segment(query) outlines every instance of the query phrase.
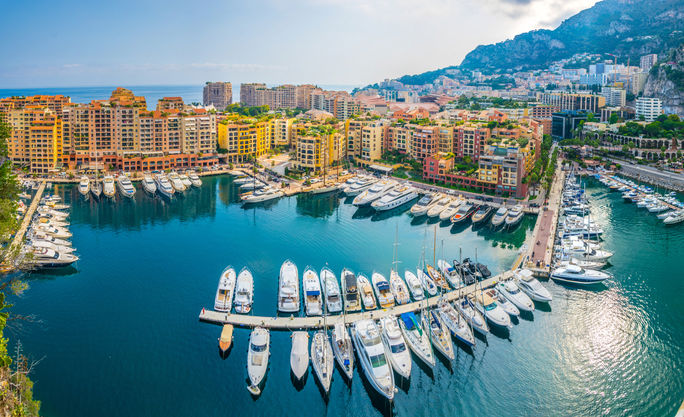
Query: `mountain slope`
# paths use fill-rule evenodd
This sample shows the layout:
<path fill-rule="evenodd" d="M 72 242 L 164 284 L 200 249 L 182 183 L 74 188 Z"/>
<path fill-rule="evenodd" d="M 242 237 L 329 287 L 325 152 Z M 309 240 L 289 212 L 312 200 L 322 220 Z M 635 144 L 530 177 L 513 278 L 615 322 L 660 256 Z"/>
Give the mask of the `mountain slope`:
<path fill-rule="evenodd" d="M 637 62 L 638 56 L 649 53 L 661 53 L 680 44 L 684 39 L 684 3 L 680 0 L 604 0 L 566 20 L 556 30 L 539 30 L 523 33 L 510 40 L 491 45 L 481 45 L 469 53 L 461 63 L 460 67 L 492 71 L 544 68 L 551 62 L 584 52 L 595 53 L 611 53 L 622 58 L 630 57 L 633 63 Z"/>

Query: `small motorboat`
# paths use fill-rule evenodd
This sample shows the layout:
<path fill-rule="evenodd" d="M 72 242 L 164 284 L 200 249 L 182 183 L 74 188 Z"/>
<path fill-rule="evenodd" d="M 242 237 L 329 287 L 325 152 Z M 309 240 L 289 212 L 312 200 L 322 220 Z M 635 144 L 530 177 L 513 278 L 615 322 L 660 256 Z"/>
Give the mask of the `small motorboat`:
<path fill-rule="evenodd" d="M 187 174 L 192 186 L 197 188 L 201 186 L 202 182 L 199 176 L 193 171 L 188 171 Z"/>
<path fill-rule="evenodd" d="M 425 299 L 425 291 L 421 282 L 419 278 L 412 272 L 408 270 L 405 270 L 405 280 L 412 297 L 416 301 L 420 301 Z"/>
<path fill-rule="evenodd" d="M 215 299 L 214 310 L 222 312 L 229 312 L 232 308 L 232 303 L 236 281 L 236 274 L 234 269 L 230 266 L 229 266 L 223 270 L 220 277 Z"/>
<path fill-rule="evenodd" d="M 439 259 L 437 262 L 437 266 L 449 282 L 453 288 L 459 288 L 464 286 L 461 279 L 459 270 L 455 268 L 443 259 Z"/>
<path fill-rule="evenodd" d="M 428 193 L 418 200 L 411 208 L 410 213 L 414 216 L 418 217 L 421 216 L 426 215 L 431 206 L 435 204 L 438 197 L 430 193 Z"/>
<path fill-rule="evenodd" d="M 520 222 L 524 216 L 524 211 L 522 205 L 516 205 L 508 211 L 508 214 L 505 220 L 506 227 L 513 227 L 520 223 Z"/>
<path fill-rule="evenodd" d="M 270 351 L 270 334 L 267 329 L 260 327 L 256 327 L 252 332 L 250 336 L 247 361 L 248 375 L 250 382 L 248 389 L 252 394 L 256 396 L 260 395 L 262 391 L 260 386 L 265 376 L 267 370 Z"/>
<path fill-rule="evenodd" d="M 49 248 L 43 247 L 38 247 L 32 249 L 32 258 L 29 262 L 34 266 L 42 268 L 53 267 L 63 267 L 71 265 L 79 259 L 78 257 L 70 253 L 65 253 L 57 252 Z"/>
<path fill-rule="evenodd" d="M 234 304 L 236 313 L 246 314 L 250 312 L 253 304 L 253 277 L 250 270 L 245 266 L 238 275 L 236 284 Z"/>
<path fill-rule="evenodd" d="M 90 190 L 90 179 L 86 176 L 82 176 L 79 182 L 78 190 L 80 194 L 85 195 L 83 196 L 88 195 L 88 194 Z"/>
<path fill-rule="evenodd" d="M 433 218 L 439 216 L 449 205 L 452 201 L 452 197 L 444 196 L 440 195 L 436 203 L 432 204 L 428 209 L 426 213 L 429 218 Z"/>
<path fill-rule="evenodd" d="M 327 267 L 323 267 L 320 273 L 321 286 L 325 300 L 327 311 L 331 313 L 337 313 L 342 311 L 343 305 L 339 284 L 333 272 Z"/>
<path fill-rule="evenodd" d="M 311 359 L 314 372 L 327 395 L 330 389 L 334 365 L 334 357 L 331 345 L 327 333 L 323 330 L 319 330 L 314 334 L 311 346 Z"/>
<path fill-rule="evenodd" d="M 494 298 L 481 291 L 478 291 L 474 294 L 470 294 L 468 297 L 472 305 L 474 305 L 478 312 L 482 314 L 488 320 L 497 326 L 510 328 L 512 326 L 509 315 L 499 306 Z"/>
<path fill-rule="evenodd" d="M 358 286 L 356 277 L 352 271 L 346 268 L 342 272 L 341 276 L 344 307 L 345 312 L 355 312 L 362 309 L 361 302 L 358 291 Z"/>
<path fill-rule="evenodd" d="M 392 270 L 390 274 L 390 279 L 389 281 L 391 290 L 395 300 L 398 305 L 406 304 L 410 302 L 410 296 L 408 288 L 406 284 L 400 276 L 396 271 Z"/>
<path fill-rule="evenodd" d="M 350 381 L 353 377 L 354 355 L 352 341 L 346 328 L 343 323 L 336 323 L 332 333 L 332 348 L 337 362 L 346 378 Z"/>
<path fill-rule="evenodd" d="M 392 368 L 398 375 L 404 378 L 409 379 L 411 371 L 411 365 L 412 363 L 410 353 L 407 347 L 399 326 L 395 317 L 384 317 L 379 321 L 382 328 L 382 340 L 389 357 Z"/>
<path fill-rule="evenodd" d="M 288 313 L 298 312 L 300 309 L 300 304 L 299 283 L 297 267 L 293 262 L 288 259 L 282 265 L 280 270 L 279 279 L 278 304 L 278 311 Z"/>
<path fill-rule="evenodd" d="M 222 330 L 221 334 L 218 340 L 219 344 L 219 348 L 221 353 L 221 355 L 225 355 L 232 345 L 233 325 L 229 324 L 224 324 Z"/>
<path fill-rule="evenodd" d="M 535 278 L 530 270 L 524 269 L 520 269 L 514 272 L 514 277 L 515 277 L 517 286 L 534 301 L 543 302 L 548 302 L 552 301 L 552 296 L 548 290 Z"/>
<path fill-rule="evenodd" d="M 290 359 L 291 371 L 297 380 L 301 380 L 305 375 L 308 369 L 309 363 L 309 334 L 305 331 L 296 331 L 291 334 L 292 343 Z"/>
<path fill-rule="evenodd" d="M 489 327 L 481 313 L 477 310 L 471 297 L 464 297 L 454 302 L 456 308 L 459 312 L 470 324 L 473 329 L 485 335 L 489 332 Z"/>
<path fill-rule="evenodd" d="M 517 307 L 495 288 L 491 288 L 485 291 L 485 295 L 487 295 L 494 299 L 498 306 L 504 310 L 509 316 L 514 317 L 520 315 L 520 311 Z"/>
<path fill-rule="evenodd" d="M 153 178 L 149 175 L 144 175 L 142 182 L 141 180 L 142 187 L 144 191 L 151 195 L 153 195 L 156 193 L 157 187 Z"/>
<path fill-rule="evenodd" d="M 501 206 L 495 213 L 491 219 L 491 223 L 495 228 L 500 226 L 504 223 L 506 219 L 508 214 L 508 210 L 505 206 Z"/>
<path fill-rule="evenodd" d="M 99 200 L 103 190 L 102 183 L 96 180 L 91 184 L 90 191 L 94 198 Z"/>
<path fill-rule="evenodd" d="M 322 314 L 322 302 L 321 287 L 318 275 L 313 268 L 307 266 L 303 274 L 303 288 L 305 299 L 305 308 L 307 316 L 316 316 Z"/>
<path fill-rule="evenodd" d="M 380 273 L 374 272 L 372 275 L 371 280 L 379 303 L 381 308 L 386 308 L 393 307 L 395 303 L 394 295 L 392 294 L 390 285 L 386 278 Z"/>
<path fill-rule="evenodd" d="M 431 296 L 437 295 L 438 289 L 436 285 L 430 276 L 421 269 L 419 267 L 416 274 L 426 292 Z"/>
<path fill-rule="evenodd" d="M 373 310 L 377 308 L 377 302 L 374 294 L 372 285 L 366 276 L 360 273 L 357 277 L 357 287 L 363 303 L 365 310 Z"/>
<path fill-rule="evenodd" d="M 430 340 L 430 334 L 428 333 L 426 323 L 415 315 L 412 311 L 400 314 L 399 325 L 404 339 L 411 350 L 419 358 L 426 364 L 432 368 L 435 364 L 435 359 Z"/>
<path fill-rule="evenodd" d="M 186 189 L 190 189 L 191 186 L 192 188 L 192 182 L 189 177 L 185 174 L 180 174 L 179 177 L 180 180 L 186 188 Z"/>
<path fill-rule="evenodd" d="M 476 212 L 472 215 L 471 220 L 474 225 L 486 222 L 493 213 L 493 209 L 490 205 L 483 204 L 478 208 Z"/>
<path fill-rule="evenodd" d="M 136 190 L 129 178 L 125 175 L 121 175 L 117 177 L 117 184 L 120 192 L 124 197 L 129 198 L 133 198 L 136 192 Z"/>
<path fill-rule="evenodd" d="M 450 289 L 449 284 L 441 273 L 435 268 L 431 265 L 427 264 L 425 267 L 427 274 L 437 286 L 442 288 L 443 291 L 449 291 Z"/>
<path fill-rule="evenodd" d="M 439 214 L 440 221 L 449 221 L 457 212 L 461 206 L 465 201 L 461 196 L 451 201 L 449 205 Z"/>
<path fill-rule="evenodd" d="M 104 177 L 103 182 L 103 193 L 106 197 L 110 198 L 114 198 L 116 191 L 114 178 L 113 177 L 108 175 Z"/>

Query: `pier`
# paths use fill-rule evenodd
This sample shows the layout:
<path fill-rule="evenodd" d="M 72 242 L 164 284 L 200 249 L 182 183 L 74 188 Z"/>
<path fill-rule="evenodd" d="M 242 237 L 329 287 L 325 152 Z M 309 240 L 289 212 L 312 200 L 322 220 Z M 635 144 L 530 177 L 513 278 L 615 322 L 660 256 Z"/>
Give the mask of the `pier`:
<path fill-rule="evenodd" d="M 22 242 L 24 236 L 32 219 L 33 215 L 37 208 L 41 199 L 43 193 L 46 187 L 46 181 L 42 181 L 36 192 L 31 203 L 27 209 L 22 222 L 13 239 L 10 245 L 14 247 Z"/>
<path fill-rule="evenodd" d="M 397 316 L 404 313 L 416 311 L 428 307 L 435 307 L 443 300 L 451 302 L 460 298 L 464 295 L 472 293 L 478 290 L 488 288 L 500 281 L 508 279 L 514 275 L 511 271 L 507 271 L 502 274 L 494 276 L 477 283 L 420 301 L 416 301 L 388 308 L 347 314 L 326 316 L 325 325 L 332 326 L 338 323 L 350 323 L 367 319 L 379 319 L 389 316 Z M 313 329 L 324 327 L 324 321 L 321 316 L 305 317 L 288 316 L 270 317 L 226 313 L 203 309 L 199 316 L 200 321 L 216 324 L 231 324 L 238 327 L 261 327 L 277 330 Z"/>
<path fill-rule="evenodd" d="M 617 181 L 624 186 L 628 187 L 630 190 L 635 192 L 641 197 L 647 196 L 648 194 L 642 192 L 635 187 L 632 186 L 621 181 Z M 670 209 L 676 210 L 680 210 L 680 208 L 673 205 L 665 201 L 661 200 L 660 202 L 665 205 Z M 604 174 L 598 174 L 601 178 L 605 178 L 610 180 L 615 181 L 612 177 Z M 610 191 L 615 191 L 617 190 L 610 189 Z"/>

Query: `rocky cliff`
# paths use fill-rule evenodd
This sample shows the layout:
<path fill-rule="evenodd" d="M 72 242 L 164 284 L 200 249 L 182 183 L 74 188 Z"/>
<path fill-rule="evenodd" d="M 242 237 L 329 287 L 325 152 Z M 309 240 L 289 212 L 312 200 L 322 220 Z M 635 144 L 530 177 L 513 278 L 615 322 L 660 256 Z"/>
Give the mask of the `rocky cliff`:
<path fill-rule="evenodd" d="M 677 48 L 673 49 L 658 65 L 651 70 L 642 94 L 646 97 L 655 97 L 660 99 L 663 103 L 663 109 L 665 113 L 672 113 L 684 118 L 684 43 Z"/>

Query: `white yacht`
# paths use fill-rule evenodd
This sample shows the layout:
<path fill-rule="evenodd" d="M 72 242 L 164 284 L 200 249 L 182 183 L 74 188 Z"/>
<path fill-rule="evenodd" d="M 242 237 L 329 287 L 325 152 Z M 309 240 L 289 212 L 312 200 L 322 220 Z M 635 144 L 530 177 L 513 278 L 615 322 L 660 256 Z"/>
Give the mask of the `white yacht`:
<path fill-rule="evenodd" d="M 516 317 L 520 315 L 520 310 L 510 301 L 505 297 L 495 288 L 491 288 L 486 290 L 485 289 L 485 294 L 489 296 L 496 301 L 497 305 L 503 309 L 508 315 L 512 317 Z"/>
<path fill-rule="evenodd" d="M 440 213 L 439 217 L 441 221 L 446 221 L 451 219 L 458 211 L 461 205 L 465 204 L 465 200 L 461 198 L 456 198 Z"/>
<path fill-rule="evenodd" d="M 374 294 L 372 285 L 366 276 L 360 273 L 357 277 L 357 287 L 363 303 L 365 310 L 373 310 L 377 308 L 377 302 Z"/>
<path fill-rule="evenodd" d="M 282 191 L 269 187 L 258 189 L 250 193 L 244 194 L 240 197 L 245 204 L 263 202 L 279 198 L 284 195 Z"/>
<path fill-rule="evenodd" d="M 82 176 L 80 179 L 78 189 L 80 194 L 85 195 L 89 194 L 90 188 L 90 179 L 86 176 Z"/>
<path fill-rule="evenodd" d="M 509 315 L 504 311 L 502 307 L 498 305 L 494 298 L 481 291 L 477 291 L 475 294 L 468 295 L 472 306 L 473 304 L 479 313 L 484 315 L 485 318 L 495 325 L 502 327 L 512 327 Z"/>
<path fill-rule="evenodd" d="M 409 380 L 411 371 L 412 363 L 410 353 L 407 347 L 396 318 L 392 316 L 380 318 L 380 324 L 382 328 L 382 341 L 384 345 L 390 361 L 392 369 L 400 376 Z"/>
<path fill-rule="evenodd" d="M 431 296 L 437 295 L 438 289 L 435 283 L 429 275 L 425 273 L 422 269 L 418 268 L 416 274 L 426 292 Z"/>
<path fill-rule="evenodd" d="M 470 218 L 477 208 L 472 204 L 466 201 L 460 206 L 456 212 L 449 219 L 451 222 L 456 224 L 464 222 L 469 218 Z"/>
<path fill-rule="evenodd" d="M 435 358 L 430 341 L 430 337 L 426 326 L 421 325 L 421 319 L 416 316 L 414 312 L 408 312 L 400 315 L 399 324 L 402 334 L 406 343 L 418 358 L 431 367 L 435 366 Z"/>
<path fill-rule="evenodd" d="M 425 271 L 429 277 L 430 277 L 437 287 L 441 287 L 443 291 L 449 291 L 450 289 L 449 285 L 447 281 L 441 273 L 435 268 L 431 265 L 427 264 L 425 266 Z"/>
<path fill-rule="evenodd" d="M 164 174 L 156 174 L 155 179 L 157 190 L 161 194 L 166 197 L 172 198 L 175 193 L 175 190 L 168 179 Z"/>
<path fill-rule="evenodd" d="M 371 178 L 358 178 L 356 182 L 350 185 L 343 189 L 344 195 L 351 197 L 355 197 L 364 192 L 373 186 L 378 180 L 375 178 L 369 177 Z"/>
<path fill-rule="evenodd" d="M 582 268 L 576 265 L 569 265 L 560 267 L 555 269 L 551 274 L 551 278 L 557 281 L 581 285 L 587 285 L 599 283 L 611 278 L 611 275 L 604 272 Z"/>
<path fill-rule="evenodd" d="M 178 174 L 175 171 L 171 171 L 167 176 L 169 182 L 175 191 L 181 194 L 185 192 L 187 187 L 184 185 Z"/>
<path fill-rule="evenodd" d="M 405 280 L 412 297 L 416 301 L 420 301 L 425 299 L 425 291 L 423 287 L 422 283 L 418 277 L 412 272 L 408 270 L 405 270 Z"/>
<path fill-rule="evenodd" d="M 113 177 L 108 175 L 104 177 L 103 182 L 103 194 L 107 197 L 112 199 L 115 195 L 116 191 L 115 186 L 115 182 Z"/>
<path fill-rule="evenodd" d="M 426 213 L 428 217 L 433 218 L 440 215 L 449 205 L 452 201 L 451 197 L 440 195 L 437 202 L 428 209 Z"/>
<path fill-rule="evenodd" d="M 381 308 L 386 308 L 395 306 L 395 300 L 390 287 L 389 283 L 385 277 L 381 274 L 374 272 L 372 275 L 371 280 L 379 303 Z"/>
<path fill-rule="evenodd" d="M 254 290 L 253 285 L 253 277 L 250 270 L 245 266 L 238 275 L 236 284 L 234 304 L 236 313 L 246 314 L 250 312 L 252 307 Z"/>
<path fill-rule="evenodd" d="M 332 333 L 332 348 L 337 362 L 347 379 L 351 381 L 353 376 L 354 356 L 352 342 L 347 329 L 343 323 L 336 323 Z"/>
<path fill-rule="evenodd" d="M 427 212 L 432 206 L 438 202 L 439 198 L 438 196 L 431 193 L 427 193 L 414 204 L 411 208 L 410 213 L 417 217 L 427 214 Z"/>
<path fill-rule="evenodd" d="M 251 385 L 248 386 L 248 390 L 254 395 L 261 395 L 261 384 L 265 376 L 267 370 L 270 351 L 270 334 L 267 329 L 260 327 L 256 327 L 252 332 L 250 336 L 247 362 L 248 374 Z"/>
<path fill-rule="evenodd" d="M 153 195 L 156 193 L 157 187 L 153 178 L 149 175 L 144 175 L 143 179 L 141 182 L 143 190 L 151 195 Z"/>
<path fill-rule="evenodd" d="M 432 309 L 428 311 L 424 311 L 421 315 L 424 323 L 423 327 L 429 329 L 430 333 L 430 339 L 437 350 L 449 360 L 455 360 L 455 354 L 452 340 L 450 335 L 450 331 L 447 327 L 438 313 Z"/>
<path fill-rule="evenodd" d="M 464 297 L 453 302 L 459 312 L 470 324 L 473 329 L 484 335 L 489 332 L 489 327 L 481 313 L 476 309 L 470 297 Z"/>
<path fill-rule="evenodd" d="M 70 253 L 62 253 L 46 247 L 35 247 L 32 251 L 32 255 L 31 263 L 36 266 L 41 267 L 62 267 L 70 265 L 78 260 L 78 257 Z"/>
<path fill-rule="evenodd" d="M 192 186 L 192 182 L 189 177 L 185 174 L 179 174 L 179 178 L 180 180 L 186 188 L 186 189 L 190 189 Z"/>
<path fill-rule="evenodd" d="M 305 308 L 307 316 L 317 316 L 322 314 L 322 300 L 321 287 L 318 275 L 313 268 L 307 266 L 304 271 L 302 280 L 303 282 L 303 288 L 305 299 Z"/>
<path fill-rule="evenodd" d="M 117 184 L 120 192 L 124 197 L 129 198 L 135 197 L 136 190 L 129 178 L 125 175 L 121 175 L 117 177 Z"/>
<path fill-rule="evenodd" d="M 410 303 L 410 294 L 407 285 L 396 271 L 392 270 L 390 274 L 390 279 L 389 281 L 391 290 L 395 300 L 398 305 Z"/>
<path fill-rule="evenodd" d="M 491 220 L 491 224 L 495 227 L 501 226 L 505 221 L 507 217 L 508 213 L 508 209 L 504 206 L 501 206 L 495 213 L 492 218 Z"/>
<path fill-rule="evenodd" d="M 27 234 L 30 239 L 37 241 L 43 241 L 51 243 L 58 246 L 63 246 L 70 247 L 73 245 L 70 241 L 58 238 L 56 238 L 38 230 L 32 230 Z"/>
<path fill-rule="evenodd" d="M 191 186 L 199 188 L 202 184 L 202 182 L 200 178 L 195 172 L 196 171 L 188 171 L 187 174 L 188 177 L 191 182 Z"/>
<path fill-rule="evenodd" d="M 499 282 L 496 286 L 497 291 L 507 299 L 521 311 L 532 312 L 535 308 L 533 302 L 528 295 L 521 291 L 514 280 L 506 280 L 508 281 Z"/>
<path fill-rule="evenodd" d="M 390 400 L 394 399 L 395 391 L 395 384 L 394 377 L 391 366 L 390 366 L 377 324 L 372 320 L 361 320 L 353 323 L 351 334 L 362 368 L 369 382 L 378 393 Z"/>
<path fill-rule="evenodd" d="M 90 191 L 91 193 L 98 201 L 103 191 L 102 183 L 96 180 L 91 184 Z"/>
<path fill-rule="evenodd" d="M 437 265 L 440 270 L 442 274 L 449 282 L 453 288 L 458 288 L 463 287 L 463 283 L 459 271 L 454 268 L 446 261 L 442 259 L 437 260 Z"/>
<path fill-rule="evenodd" d="M 472 329 L 465 317 L 461 314 L 449 303 L 445 301 L 439 303 L 438 311 L 440 316 L 447 327 L 456 338 L 468 346 L 474 346 L 475 342 L 474 334 L 473 334 Z"/>
<path fill-rule="evenodd" d="M 326 395 L 328 394 L 331 384 L 333 370 L 335 361 L 332 349 L 328 335 L 325 330 L 320 330 L 314 333 L 311 345 L 311 360 L 315 375 L 316 375 L 324 390 Z"/>
<path fill-rule="evenodd" d="M 321 284 L 325 300 L 327 311 L 331 313 L 337 313 L 342 311 L 343 306 L 339 284 L 333 272 L 327 267 L 323 267 L 320 273 Z"/>
<path fill-rule="evenodd" d="M 278 311 L 285 313 L 289 313 L 298 312 L 300 309 L 300 298 L 298 273 L 296 265 L 288 259 L 282 265 L 280 270 L 279 279 L 278 304 Z"/>
<path fill-rule="evenodd" d="M 516 225 L 521 221 L 524 216 L 524 211 L 522 205 L 516 205 L 508 211 L 508 214 L 505 220 L 506 227 L 512 227 Z"/>
<path fill-rule="evenodd" d="M 684 210 L 679 210 L 679 211 L 671 215 L 663 220 L 664 224 L 669 225 L 677 224 L 682 222 L 683 220 L 684 222 Z"/>
<path fill-rule="evenodd" d="M 355 206 L 367 206 L 371 204 L 375 201 L 379 199 L 390 192 L 398 184 L 394 181 L 386 179 L 379 181 L 371 186 L 370 188 L 364 191 L 355 197 L 352 203 Z"/>
<path fill-rule="evenodd" d="M 60 227 L 51 226 L 47 224 L 38 224 L 33 227 L 38 231 L 59 239 L 64 239 L 72 237 L 72 233 L 67 230 L 67 229 Z"/>
<path fill-rule="evenodd" d="M 305 375 L 308 369 L 309 363 L 309 334 L 305 331 L 296 331 L 291 334 L 292 343 L 290 359 L 291 371 L 297 380 L 301 380 Z"/>
<path fill-rule="evenodd" d="M 27 245 L 34 248 L 47 248 L 59 253 L 67 253 L 65 254 L 73 253 L 76 249 L 70 246 L 65 246 L 56 244 L 46 240 L 42 240 L 33 238 L 35 239 L 27 239 Z"/>
<path fill-rule="evenodd" d="M 478 209 L 472 216 L 471 219 L 472 223 L 476 225 L 477 224 L 484 223 L 489 217 L 493 213 L 493 208 L 486 204 L 482 204 Z"/>
<path fill-rule="evenodd" d="M 519 269 L 513 273 L 518 287 L 534 301 L 543 302 L 548 302 L 552 301 L 552 296 L 548 290 L 533 276 L 532 272 L 526 269 Z"/>
<path fill-rule="evenodd" d="M 387 211 L 401 206 L 419 197 L 414 188 L 409 185 L 399 185 L 380 198 L 372 202 L 371 205 L 376 211 Z"/>
<path fill-rule="evenodd" d="M 357 279 L 353 272 L 346 268 L 342 270 L 341 279 L 344 308 L 345 312 L 353 312 L 360 311 L 362 308 L 358 290 Z"/>
<path fill-rule="evenodd" d="M 234 290 L 236 282 L 236 272 L 230 265 L 224 269 L 220 277 L 215 300 L 214 310 L 221 312 L 229 312 L 232 308 L 232 303 L 234 294 Z"/>

